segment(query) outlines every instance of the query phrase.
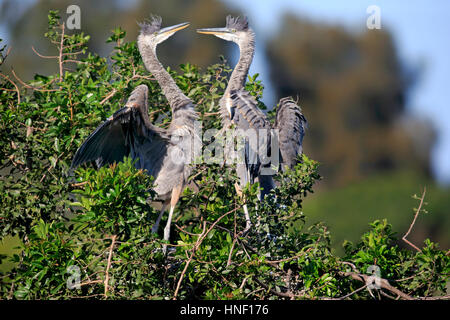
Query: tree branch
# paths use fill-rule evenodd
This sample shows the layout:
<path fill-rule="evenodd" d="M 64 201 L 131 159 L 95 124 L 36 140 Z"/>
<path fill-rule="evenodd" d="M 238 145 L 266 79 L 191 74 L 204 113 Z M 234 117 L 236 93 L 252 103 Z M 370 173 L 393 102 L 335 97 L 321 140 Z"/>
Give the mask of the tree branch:
<path fill-rule="evenodd" d="M 406 239 L 407 237 L 410 233 L 412 229 L 421 210 L 426 192 L 426 188 L 424 186 L 424 190 L 421 197 L 420 201 L 419 206 L 416 212 L 412 222 L 408 230 L 402 238 L 402 240 L 411 246 L 418 251 L 421 252 L 422 250 Z"/>
<path fill-rule="evenodd" d="M 389 291 L 406 300 L 414 300 L 414 298 L 394 287 L 390 285 L 388 281 L 386 279 L 380 278 L 380 287 Z M 370 275 L 360 274 L 353 272 L 339 272 L 338 274 L 344 277 L 350 277 L 353 279 L 367 284 L 370 279 L 369 280 Z"/>
<path fill-rule="evenodd" d="M 117 235 L 113 235 L 111 239 L 112 239 L 111 246 L 110 246 L 108 258 L 107 263 L 107 268 L 106 268 L 104 284 L 105 288 L 104 295 L 106 299 L 107 297 L 108 290 L 109 274 L 109 270 L 111 266 L 111 260 L 113 251 L 113 247 L 114 247 Z"/>

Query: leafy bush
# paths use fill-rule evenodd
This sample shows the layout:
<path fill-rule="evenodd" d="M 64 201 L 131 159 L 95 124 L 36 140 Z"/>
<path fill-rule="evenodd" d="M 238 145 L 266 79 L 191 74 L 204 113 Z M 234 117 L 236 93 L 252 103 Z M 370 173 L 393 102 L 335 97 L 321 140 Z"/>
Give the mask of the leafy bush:
<path fill-rule="evenodd" d="M 22 241 L 21 252 L 12 257 L 17 267 L 1 276 L 0 293 L 2 298 L 31 299 L 103 298 L 120 299 L 167 299 L 171 298 L 224 299 L 379 299 L 432 299 L 444 294 L 449 272 L 449 256 L 428 240 L 419 252 L 399 248 L 387 221 L 375 221 L 357 244 L 345 243 L 346 255 L 341 258 L 331 253 L 329 232 L 324 224 L 318 224 L 306 229 L 303 225 L 302 199 L 313 191 L 313 184 L 320 178 L 317 172 L 318 163 L 303 155 L 302 160 L 295 168 L 277 176 L 279 186 L 261 203 L 257 202 L 258 184 L 248 187 L 243 191 L 255 226 L 244 236 L 243 201 L 235 193 L 236 176 L 218 164 L 197 164 L 176 210 L 169 253 L 164 257 L 162 235 L 150 233 L 158 213 L 153 204 L 152 178 L 135 169 L 130 159 L 98 170 L 88 167 L 79 168 L 72 177 L 69 172 L 70 163 L 76 149 L 101 121 L 121 107 L 133 88 L 143 83 L 149 87 L 150 120 L 160 119 L 159 126 L 166 127 L 170 120 L 170 110 L 159 86 L 144 69 L 135 42 L 123 42 L 125 32 L 118 27 L 107 41 L 116 43 L 109 69 L 106 59 L 87 51 L 86 47 L 89 36 L 82 34 L 67 35 L 56 12 L 50 12 L 47 38 L 57 44 L 59 54 L 55 59 L 60 72 L 49 76 L 37 75 L 30 83 L 2 74 L 0 99 L 1 205 L 1 237 L 16 236 Z M 180 65 L 181 74 L 169 70 L 179 86 L 196 104 L 204 129 L 219 128 L 218 101 L 226 86 L 230 68 L 223 61 L 202 71 L 190 64 Z M 257 99 L 261 98 L 263 86 L 256 76 L 249 77 L 246 87 Z M 372 288 L 371 268 L 378 272 L 377 287 Z M 0 52 L 3 60 L 7 54 L 4 47 Z"/>

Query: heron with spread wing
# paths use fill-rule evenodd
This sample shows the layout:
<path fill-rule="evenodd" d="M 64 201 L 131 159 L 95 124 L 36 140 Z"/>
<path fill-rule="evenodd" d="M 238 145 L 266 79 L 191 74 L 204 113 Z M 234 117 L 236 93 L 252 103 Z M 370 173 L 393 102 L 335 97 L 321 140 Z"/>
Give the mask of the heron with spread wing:
<path fill-rule="evenodd" d="M 164 240 L 169 240 L 171 222 L 174 209 L 191 173 L 190 162 L 193 139 L 199 139 L 195 134 L 194 125 L 197 115 L 194 109 L 194 104 L 178 87 L 170 75 L 159 61 L 156 55 L 156 46 L 171 36 L 177 31 L 188 27 L 189 23 L 184 23 L 169 27 L 161 28 L 161 18 L 153 16 L 150 22 L 140 24 L 141 29 L 137 41 L 139 50 L 146 68 L 157 80 L 172 110 L 172 121 L 167 129 L 159 128 L 150 123 L 148 112 L 148 89 L 146 85 L 140 85 L 134 89 L 124 107 L 117 111 L 96 129 L 85 141 L 76 153 L 72 162 L 72 169 L 88 161 L 95 161 L 98 167 L 115 162 L 122 161 L 124 156 L 129 156 L 135 161 L 136 168 L 145 170 L 150 175 L 154 177 L 155 192 L 163 202 L 161 211 L 151 231 L 156 232 L 166 207 L 170 205 L 169 215 L 164 231 Z"/>
<path fill-rule="evenodd" d="M 232 125 L 241 130 L 250 130 L 257 135 L 256 140 L 265 142 L 265 147 L 261 153 L 260 145 L 245 142 L 244 161 L 236 164 L 236 172 L 239 178 L 239 185 L 235 187 L 237 192 L 241 193 L 242 188 L 248 183 L 252 184 L 257 179 L 261 188 L 259 198 L 263 199 L 275 186 L 272 175 L 264 174 L 261 169 L 265 167 L 270 167 L 270 163 L 263 162 L 264 152 L 274 152 L 271 148 L 271 141 L 274 137 L 270 132 L 271 126 L 264 113 L 258 108 L 256 99 L 245 90 L 245 83 L 255 50 L 255 34 L 249 26 L 247 18 L 235 18 L 228 16 L 226 20 L 226 26 L 222 28 L 209 28 L 197 29 L 198 33 L 214 35 L 225 40 L 234 42 L 239 46 L 240 54 L 239 60 L 232 73 L 223 96 L 219 103 L 223 127 L 228 128 Z M 290 98 L 284 98 L 280 100 L 276 119 L 275 129 L 278 129 L 279 149 L 279 155 L 281 159 L 281 166 L 284 170 L 286 165 L 291 168 L 297 163 L 298 157 L 302 152 L 302 143 L 306 121 L 299 106 Z M 246 221 L 244 232 L 249 230 L 251 223 L 247 207 L 243 205 Z"/>

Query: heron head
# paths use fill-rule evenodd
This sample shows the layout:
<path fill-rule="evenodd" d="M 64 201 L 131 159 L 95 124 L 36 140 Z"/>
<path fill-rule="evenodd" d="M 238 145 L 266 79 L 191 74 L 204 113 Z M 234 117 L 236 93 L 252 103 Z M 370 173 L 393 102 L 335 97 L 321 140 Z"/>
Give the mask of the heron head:
<path fill-rule="evenodd" d="M 239 44 L 242 40 L 246 38 L 251 31 L 248 24 L 248 20 L 246 17 L 240 18 L 242 17 L 233 17 L 229 15 L 226 19 L 226 26 L 221 28 L 209 28 L 197 29 L 197 33 L 207 34 L 211 34 L 228 41 L 232 41 Z"/>
<path fill-rule="evenodd" d="M 141 29 L 140 30 L 139 38 L 144 41 L 147 42 L 155 48 L 160 43 L 166 40 L 176 32 L 185 28 L 186 28 L 191 24 L 188 22 L 186 22 L 171 26 L 163 28 L 161 28 L 162 18 L 158 16 L 152 15 L 150 21 L 141 23 L 139 25 Z"/>

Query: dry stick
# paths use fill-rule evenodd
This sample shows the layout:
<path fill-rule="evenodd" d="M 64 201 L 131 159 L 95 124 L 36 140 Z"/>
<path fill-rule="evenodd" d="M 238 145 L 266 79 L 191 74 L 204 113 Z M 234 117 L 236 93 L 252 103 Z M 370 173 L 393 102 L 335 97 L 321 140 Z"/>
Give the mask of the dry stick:
<path fill-rule="evenodd" d="M 231 263 L 232 255 L 234 248 L 235 245 L 237 240 L 237 227 L 236 212 L 234 215 L 234 237 L 228 258 L 226 267 L 228 267 Z"/>
<path fill-rule="evenodd" d="M 423 273 L 426 270 L 423 270 L 419 272 L 418 273 L 406 278 L 395 280 L 393 281 L 399 282 L 406 281 L 416 277 L 417 276 Z"/>
<path fill-rule="evenodd" d="M 270 264 L 285 262 L 293 260 L 301 257 L 309 252 L 314 248 L 312 247 L 311 247 L 306 250 L 300 253 L 299 254 L 292 257 L 287 258 L 278 260 L 265 260 L 266 263 L 272 263 Z"/>
<path fill-rule="evenodd" d="M 361 287 L 346 295 L 338 298 L 338 300 L 343 300 L 362 290 L 366 288 L 368 285 L 369 284 L 365 284 L 365 285 Z"/>
<path fill-rule="evenodd" d="M 380 287 L 389 291 L 406 300 L 414 300 L 414 298 L 394 287 L 390 285 L 388 281 L 385 279 L 380 278 Z M 345 277 L 351 277 L 352 279 L 360 281 L 366 283 L 369 281 L 371 276 L 362 274 L 360 274 L 353 272 L 339 272 L 338 274 Z"/>
<path fill-rule="evenodd" d="M 421 210 L 426 192 L 426 188 L 424 186 L 424 190 L 421 197 L 419 206 L 417 210 L 413 220 L 408 230 L 402 238 L 402 240 L 414 248 L 418 251 L 420 252 L 423 251 L 408 240 L 406 238 L 410 233 L 412 229 Z"/>
<path fill-rule="evenodd" d="M 84 61 L 75 60 L 71 59 L 66 59 L 62 62 L 65 63 L 75 63 L 88 64 L 88 62 Z M 69 69 L 72 71 L 73 71 L 73 69 Z M 68 69 L 67 67 L 66 70 Z"/>
<path fill-rule="evenodd" d="M 104 295 L 106 299 L 107 298 L 108 288 L 109 274 L 109 270 L 111 266 L 111 261 L 113 249 L 117 235 L 113 235 L 112 238 L 112 242 L 109 251 L 107 266 L 105 274 L 105 279 L 104 283 L 105 289 Z"/>
<path fill-rule="evenodd" d="M 232 243 L 232 246 L 231 246 L 228 258 L 226 267 L 229 267 L 231 263 L 232 255 L 234 248 L 235 245 L 237 240 L 237 237 L 235 237 Z"/>
<path fill-rule="evenodd" d="M 91 285 L 92 284 L 101 283 L 104 281 L 100 280 L 89 280 L 91 281 L 87 281 L 79 284 L 79 286 Z"/>
<path fill-rule="evenodd" d="M 88 181 L 84 181 L 82 182 L 71 184 L 72 187 L 79 187 L 84 185 L 88 183 Z"/>
<path fill-rule="evenodd" d="M 13 75 L 16 79 L 18 81 L 24 86 L 27 88 L 38 91 L 45 92 L 50 92 L 59 91 L 56 89 L 42 89 L 34 87 L 30 85 L 29 85 L 19 78 L 16 74 L 14 70 L 15 69 L 11 69 L 11 71 Z M 49 84 L 52 82 L 48 83 Z"/>
<path fill-rule="evenodd" d="M 112 97 L 117 91 L 115 88 L 100 102 L 101 106 L 102 105 Z"/>
<path fill-rule="evenodd" d="M 42 58 L 47 59 L 54 59 L 59 57 L 57 56 L 47 56 L 43 55 L 38 52 L 37 51 L 32 45 L 31 47 L 35 54 Z"/>
<path fill-rule="evenodd" d="M 186 263 L 181 275 L 178 281 L 174 295 L 173 299 L 176 299 L 180 286 L 188 267 L 191 262 L 196 251 L 199 247 L 205 238 L 212 230 L 217 224 L 217 223 L 229 214 L 234 212 L 240 208 L 241 207 L 238 207 L 231 210 L 224 214 L 216 220 L 206 232 L 205 233 L 206 225 L 206 221 L 204 222 L 203 227 L 203 231 L 192 249 L 191 255 Z"/>
<path fill-rule="evenodd" d="M 180 231 L 191 236 L 196 236 L 198 237 L 202 235 L 201 233 L 199 234 L 192 233 L 187 231 L 180 227 L 176 224 L 173 225 Z"/>
<path fill-rule="evenodd" d="M 62 53 L 62 56 L 68 56 L 81 54 L 86 53 L 82 50 L 80 51 L 74 52 L 70 52 Z"/>
<path fill-rule="evenodd" d="M 279 292 L 270 288 L 270 287 L 255 277 L 255 278 L 252 279 L 264 288 L 274 294 L 280 297 L 286 298 L 290 298 L 291 299 L 297 297 L 302 297 L 305 295 L 303 294 L 299 295 L 295 295 L 289 292 L 285 293 L 283 292 Z"/>
<path fill-rule="evenodd" d="M 9 78 L 9 77 L 1 73 L 0 72 L 0 76 L 1 76 L 8 81 L 14 86 L 17 93 L 17 104 L 20 104 L 21 100 L 20 98 L 20 94 L 18 86 L 10 79 Z"/>
<path fill-rule="evenodd" d="M 181 275 L 180 276 L 179 280 L 178 280 L 176 289 L 174 293 L 174 298 L 172 299 L 176 299 L 182 280 L 183 279 L 189 265 L 192 260 L 195 253 L 196 248 L 200 238 L 202 237 L 200 235 L 196 243 L 196 244 L 193 249 L 189 258 L 185 265 Z M 206 221 L 205 223 L 204 221 L 202 235 L 205 231 L 206 227 Z M 187 249 L 185 252 L 187 256 Z"/>
<path fill-rule="evenodd" d="M 61 32 L 61 39 L 59 49 L 59 55 L 58 59 L 59 63 L 59 73 L 60 77 L 59 78 L 60 82 L 62 82 L 63 70 L 63 51 L 65 26 L 64 21 L 61 26 L 62 31 Z"/>
<path fill-rule="evenodd" d="M 380 291 L 379 290 L 380 294 L 393 300 L 398 300 L 399 298 L 399 296 L 395 297 L 390 295 L 386 293 L 381 290 Z"/>

